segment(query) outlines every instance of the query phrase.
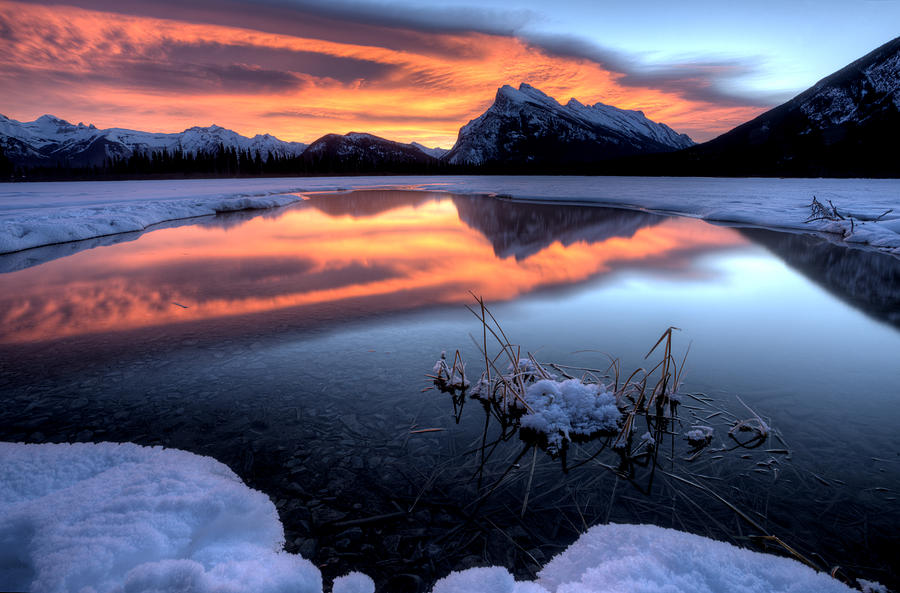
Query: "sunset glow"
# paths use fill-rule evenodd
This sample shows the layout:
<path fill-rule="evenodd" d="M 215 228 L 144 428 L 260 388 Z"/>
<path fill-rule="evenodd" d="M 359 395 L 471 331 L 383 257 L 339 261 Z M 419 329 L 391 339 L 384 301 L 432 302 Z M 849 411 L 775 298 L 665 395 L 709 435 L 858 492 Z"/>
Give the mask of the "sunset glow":
<path fill-rule="evenodd" d="M 74 122 L 171 133 L 196 125 L 218 124 L 246 135 L 269 132 L 282 139 L 309 142 L 329 132 L 367 131 L 390 139 L 450 147 L 460 127 L 488 107 L 498 86 L 528 82 L 565 103 L 572 96 L 585 103 L 603 102 L 622 108 L 643 110 L 647 116 L 700 139 L 719 134 L 763 111 L 761 105 L 720 104 L 688 98 L 670 89 L 620 84 L 623 75 L 584 58 L 561 57 L 516 37 L 472 31 L 419 33 L 406 31 L 416 42 L 390 43 L 392 30 L 379 26 L 355 43 L 327 27 L 296 34 L 276 33 L 257 28 L 106 12 L 73 7 L 1 2 L 0 27 L 9 33 L 0 38 L 5 59 L 0 74 L 3 96 L 0 112 L 25 122 L 47 112 Z"/>
<path fill-rule="evenodd" d="M 364 298 L 368 310 L 469 302 L 471 290 L 490 300 L 509 300 L 544 287 L 573 284 L 608 273 L 617 267 L 643 265 L 682 272 L 690 254 L 731 247 L 746 242 L 732 230 L 687 219 L 654 218 L 636 230 L 627 217 L 620 235 L 596 242 L 578 241 L 566 246 L 554 239 L 527 258 L 497 257 L 487 236 L 462 221 L 453 200 L 443 195 L 406 192 L 397 206 L 365 217 L 340 212 L 349 202 L 338 203 L 336 212 L 328 201 L 346 198 L 324 196 L 313 203 L 288 209 L 276 221 L 259 216 L 236 227 L 192 226 L 154 231 L 133 242 L 93 250 L 20 273 L 16 290 L 3 290 L 0 342 L 15 343 L 100 332 L 117 331 L 291 309 L 293 318 L 302 319 L 304 307 Z M 31 274 L 44 280 L 28 283 Z"/>

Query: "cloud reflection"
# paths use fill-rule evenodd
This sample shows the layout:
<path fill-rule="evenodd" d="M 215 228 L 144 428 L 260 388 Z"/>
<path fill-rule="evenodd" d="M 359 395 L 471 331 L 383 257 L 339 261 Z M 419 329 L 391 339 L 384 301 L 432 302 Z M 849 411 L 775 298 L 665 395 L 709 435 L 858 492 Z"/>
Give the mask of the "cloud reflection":
<path fill-rule="evenodd" d="M 235 226 L 220 216 L 202 225 L 160 229 L 125 243 L 101 247 L 0 277 L 0 343 L 22 343 L 102 332 L 115 332 L 190 322 L 211 323 L 247 315 L 277 316 L 288 324 L 310 319 L 317 307 L 326 306 L 343 318 L 358 310 L 374 313 L 469 301 L 469 290 L 493 300 L 506 300 L 541 289 L 571 285 L 629 267 L 652 268 L 689 275 L 693 255 L 745 243 L 737 232 L 688 219 L 670 219 L 643 213 L 587 207 L 552 207 L 502 202 L 496 199 L 415 192 L 380 191 L 318 196 L 272 216 L 243 219 Z"/>

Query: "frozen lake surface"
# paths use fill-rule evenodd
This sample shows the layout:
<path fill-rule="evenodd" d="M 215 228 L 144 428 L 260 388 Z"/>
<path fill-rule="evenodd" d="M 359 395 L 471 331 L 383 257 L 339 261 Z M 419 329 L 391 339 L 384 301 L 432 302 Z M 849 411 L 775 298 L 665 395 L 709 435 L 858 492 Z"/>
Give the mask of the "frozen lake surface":
<path fill-rule="evenodd" d="M 164 445 L 212 456 L 275 501 L 291 550 L 311 559 L 329 577 L 360 569 L 394 590 L 424 590 L 451 570 L 482 564 L 503 564 L 525 579 L 590 526 L 604 522 L 655 523 L 750 547 L 761 545 L 754 530 L 723 499 L 822 567 L 897 586 L 900 454 L 895 428 L 900 418 L 900 261 L 887 250 L 860 249 L 808 234 L 710 224 L 701 220 L 595 206 L 524 203 L 480 196 L 416 191 L 297 195 L 283 208 L 226 213 L 170 223 L 147 231 L 0 255 L 0 441 L 50 442 L 117 441 Z M 730 445 L 723 417 L 746 415 L 738 396 L 780 434 L 761 448 L 704 454 L 686 463 L 681 438 L 667 473 L 702 484 L 703 490 L 663 473 L 636 476 L 634 485 L 592 462 L 562 474 L 559 461 L 542 454 L 510 466 L 522 449 L 516 438 L 499 444 L 489 463 L 481 467 L 482 410 L 471 402 L 456 424 L 450 397 L 431 390 L 426 376 L 441 351 L 460 349 L 472 373 L 480 372 L 480 354 L 470 338 L 481 326 L 463 306 L 473 301 L 469 291 L 484 296 L 510 337 L 544 361 L 606 369 L 608 352 L 630 373 L 666 327 L 676 326 L 676 356 L 690 347 L 684 391 L 712 401 L 719 413 L 683 408 L 684 430 L 701 421 L 716 428 L 715 445 Z M 571 455 L 571 466 L 593 455 L 588 443 Z M 738 193 L 749 184 L 782 180 L 734 181 Z M 810 188 L 797 186 L 790 198 L 799 200 Z M 497 490 L 480 500 L 489 487 L 505 475 Z M 298 186 L 326 181 L 290 180 Z"/>
<path fill-rule="evenodd" d="M 598 204 L 688 216 L 707 220 L 821 233 L 848 243 L 867 245 L 897 255 L 900 251 L 900 181 L 891 179 L 771 179 L 539 176 L 426 176 L 406 177 L 387 176 L 381 177 L 348 177 L 95 182 L 0 183 L 0 254 L 39 246 L 142 230 L 153 224 L 222 212 L 281 206 L 299 199 L 298 193 L 356 189 L 410 189 L 451 192 L 468 195 L 495 195 L 520 200 L 555 203 Z M 814 197 L 837 216 L 825 217 L 809 208 Z"/>

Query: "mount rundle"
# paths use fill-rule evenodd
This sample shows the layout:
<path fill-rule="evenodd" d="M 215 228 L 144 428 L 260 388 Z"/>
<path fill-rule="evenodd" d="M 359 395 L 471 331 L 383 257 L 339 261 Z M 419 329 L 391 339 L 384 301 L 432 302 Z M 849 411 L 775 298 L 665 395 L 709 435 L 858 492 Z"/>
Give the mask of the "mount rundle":
<path fill-rule="evenodd" d="M 582 104 L 574 98 L 563 105 L 529 84 L 521 84 L 517 90 L 507 85 L 498 90 L 493 105 L 481 116 L 462 127 L 456 144 L 445 157 L 450 164 L 482 165 L 494 163 L 500 165 L 525 164 L 557 165 L 587 163 L 618 157 L 649 153 L 669 152 L 695 145 L 687 135 L 677 133 L 664 124 L 651 121 L 641 112 L 624 110 L 600 103 L 591 106 Z"/>
<path fill-rule="evenodd" d="M 498 90 L 493 105 L 479 117 L 463 127 L 453 149 L 428 148 L 418 143 L 404 144 L 361 133 L 329 134 L 308 145 L 280 140 L 268 134 L 248 138 L 220 126 L 194 127 L 179 133 L 152 133 L 117 128 L 101 129 L 81 123 L 75 125 L 51 115 L 45 115 L 32 122 L 19 122 L 0 115 L 0 146 L 13 164 L 22 167 L 83 167 L 100 166 L 108 159 L 126 159 L 137 152 L 151 154 L 157 150 L 195 155 L 199 152 L 215 153 L 221 147 L 260 156 L 265 161 L 271 154 L 280 158 L 303 157 L 314 166 L 321 165 L 330 171 L 339 170 L 342 163 L 354 168 L 426 165 L 439 163 L 466 166 L 588 163 L 613 157 L 677 150 L 695 144 L 686 135 L 678 134 L 665 125 L 653 122 L 638 111 L 627 111 L 599 103 L 591 107 L 572 99 L 564 106 L 531 85 L 521 84 L 518 90 L 506 85 Z"/>

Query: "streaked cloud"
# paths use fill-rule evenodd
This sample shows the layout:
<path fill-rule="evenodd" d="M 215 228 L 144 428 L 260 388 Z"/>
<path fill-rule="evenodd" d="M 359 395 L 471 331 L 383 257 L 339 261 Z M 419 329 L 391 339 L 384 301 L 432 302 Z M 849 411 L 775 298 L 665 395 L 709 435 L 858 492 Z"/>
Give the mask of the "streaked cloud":
<path fill-rule="evenodd" d="M 0 47 L 7 59 L 0 66 L 0 84 L 11 90 L 0 108 L 15 119 L 27 119 L 48 112 L 76 121 L 171 132 L 193 125 L 215 122 L 245 134 L 269 132 L 288 140 L 310 141 L 328 132 L 367 131 L 393 139 L 448 146 L 455 138 L 459 127 L 485 110 L 499 85 L 528 82 L 563 101 L 573 96 L 586 103 L 602 102 L 630 109 L 641 109 L 650 117 L 700 139 L 710 138 L 758 114 L 767 106 L 766 97 L 746 96 L 729 90 L 728 82 L 754 68 L 753 59 L 713 58 L 649 67 L 632 57 L 574 37 L 539 35 L 528 32 L 528 25 L 541 17 L 531 12 L 416 7 L 400 3 L 203 0 L 188 3 L 169 0 L 70 0 L 65 4 L 0 2 Z"/>
<path fill-rule="evenodd" d="M 633 57 L 597 45 L 585 40 L 565 35 L 532 35 L 526 36 L 526 40 L 537 49 L 555 56 L 588 60 L 621 75 L 616 81 L 621 85 L 639 88 L 654 88 L 674 93 L 687 100 L 711 103 L 724 106 L 749 106 L 764 107 L 771 106 L 775 98 L 765 94 L 737 93 L 726 88 L 733 80 L 756 71 L 762 58 L 755 57 L 709 59 L 697 58 L 680 62 L 646 65 Z"/>

